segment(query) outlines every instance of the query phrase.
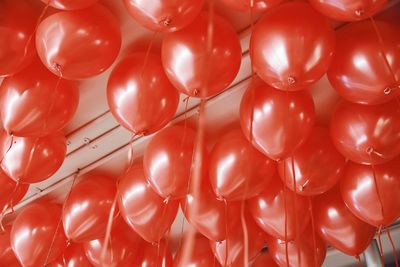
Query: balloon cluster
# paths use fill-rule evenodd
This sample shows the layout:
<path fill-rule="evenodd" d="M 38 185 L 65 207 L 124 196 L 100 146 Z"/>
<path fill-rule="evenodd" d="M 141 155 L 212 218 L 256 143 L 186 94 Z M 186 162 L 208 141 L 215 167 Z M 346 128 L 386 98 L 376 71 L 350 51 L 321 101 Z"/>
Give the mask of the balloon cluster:
<path fill-rule="evenodd" d="M 133 163 L 118 180 L 98 174 L 89 175 L 73 186 L 62 206 L 43 200 L 35 201 L 19 212 L 12 224 L 3 227 L 0 236 L 0 265 L 32 267 L 50 266 L 199 266 L 321 266 L 325 258 L 327 244 L 349 255 L 358 257 L 373 239 L 377 228 L 387 227 L 400 217 L 400 101 L 400 26 L 372 18 L 385 4 L 385 0 L 282 2 L 279 0 L 219 0 L 227 7 L 243 12 L 266 12 L 252 29 L 249 51 L 254 75 L 240 103 L 240 128 L 228 129 L 210 149 L 198 142 L 197 131 L 185 124 L 168 126 L 177 111 L 180 93 L 203 100 L 223 92 L 233 82 L 241 66 L 242 51 L 237 33 L 226 19 L 206 8 L 203 0 L 123 0 L 127 12 L 141 25 L 163 36 L 161 52 L 135 52 L 117 61 L 121 46 L 121 31 L 117 18 L 96 0 L 42 0 L 46 5 L 41 15 L 30 0 L 1 0 L 0 5 L 0 77 L 4 77 L 0 87 L 0 116 L 4 130 L 0 134 L 0 205 L 3 217 L 8 209 L 23 198 L 30 184 L 48 179 L 61 167 L 66 155 L 66 138 L 61 132 L 75 114 L 79 100 L 78 81 L 100 74 L 116 62 L 107 82 L 107 98 L 110 110 L 118 122 L 135 136 L 155 134 L 150 141 L 140 162 Z M 313 98 L 307 89 L 325 75 L 342 99 L 331 115 L 329 127 L 317 125 Z M 171 253 L 168 235 L 180 206 L 189 224 L 198 232 L 189 255 L 180 245 L 175 253 Z M 328 19 L 350 22 L 334 31 Z M 201 177 L 198 189 L 191 191 L 194 175 Z M 195 153 L 201 151 L 201 167 L 196 169 Z M 57 9 L 45 18 L 48 7 Z"/>

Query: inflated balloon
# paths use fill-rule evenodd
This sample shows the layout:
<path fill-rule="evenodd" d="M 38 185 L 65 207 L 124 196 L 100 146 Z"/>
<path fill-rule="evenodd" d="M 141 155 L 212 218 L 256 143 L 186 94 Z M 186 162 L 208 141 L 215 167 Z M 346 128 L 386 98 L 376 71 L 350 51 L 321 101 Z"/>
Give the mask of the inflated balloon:
<path fill-rule="evenodd" d="M 51 176 L 61 167 L 66 155 L 66 139 L 64 135 L 58 132 L 44 137 L 16 137 L 8 135 L 4 131 L 0 133 L 0 155 L 2 155 L 1 167 L 7 176 L 20 183 L 36 183 L 45 180 Z"/>
<path fill-rule="evenodd" d="M 379 11 L 387 2 L 387 0 L 343 0 L 339 1 L 331 0 L 309 0 L 313 7 L 326 16 L 335 20 L 342 21 L 355 21 L 360 20 L 367 19 L 371 17 Z"/>
<path fill-rule="evenodd" d="M 255 260 L 251 267 L 278 267 L 278 266 L 275 262 L 270 254 L 271 253 L 266 252 L 262 252 Z"/>
<path fill-rule="evenodd" d="M 281 5 L 273 9 L 264 16 L 256 25 L 252 33 L 250 47 L 253 67 L 259 76 L 267 83 L 271 86 L 281 90 L 292 91 L 304 89 L 317 81 L 326 73 L 332 57 L 335 46 L 335 33 L 329 24 L 329 21 L 315 10 L 307 3 L 294 1 Z"/>
<path fill-rule="evenodd" d="M 43 2 L 50 5 L 52 7 L 63 10 L 73 10 L 86 8 L 90 6 L 95 4 L 98 0 L 40 0 Z"/>
<path fill-rule="evenodd" d="M 284 92 L 274 89 L 267 85 L 260 86 L 252 86 L 247 89 L 242 99 L 240 107 L 240 120 L 243 132 L 246 136 L 248 140 L 252 140 L 253 145 L 260 151 L 269 157 L 275 160 L 281 160 L 291 155 L 293 151 L 307 139 L 312 130 L 315 118 L 314 104 L 310 94 L 307 92 Z"/>
<path fill-rule="evenodd" d="M 369 166 L 350 163 L 346 166 L 345 172 L 341 182 L 341 192 L 344 201 L 352 213 L 362 220 L 376 227 L 389 225 L 396 221 L 400 216 L 400 194 L 398 193 L 400 189 L 400 156 L 386 163 L 374 166 Z"/>
<path fill-rule="evenodd" d="M 66 79 L 76 80 L 83 79 L 94 76 L 106 70 L 115 60 L 119 52 L 121 45 L 121 35 L 119 23 L 112 13 L 100 4 L 97 4 L 89 8 L 75 11 L 65 11 L 56 13 L 48 17 L 40 23 L 36 35 L 36 46 L 38 54 L 45 66 L 55 74 Z"/>
<path fill-rule="evenodd" d="M 135 267 L 173 267 L 173 261 L 171 253 L 165 241 L 161 240 L 160 244 L 152 244 L 145 242 L 141 244 L 132 266 Z"/>
<path fill-rule="evenodd" d="M 321 194 L 329 190 L 337 183 L 343 172 L 345 165 L 345 159 L 336 149 L 330 137 L 329 130 L 321 127 L 315 127 L 306 142 L 296 149 L 292 155 L 284 160 L 279 162 L 278 167 L 280 177 L 284 182 L 286 178 L 286 185 L 292 190 L 301 195 L 309 196 Z M 296 189 L 294 185 L 294 178 L 296 181 Z"/>
<path fill-rule="evenodd" d="M 4 230 L 5 231 L 0 231 L 0 266 L 15 267 L 20 267 L 21 265 L 18 261 L 12 249 L 10 242 L 10 238 L 11 226 L 6 226 Z"/>
<path fill-rule="evenodd" d="M 0 2 L 0 23 L 1 27 L 0 32 L 0 77 L 9 76 L 14 74 L 28 65 L 34 59 L 34 41 L 30 40 L 34 32 L 38 14 L 36 10 L 32 8 L 31 4 L 26 0 L 17 1 L 13 0 L 4 0 Z"/>
<path fill-rule="evenodd" d="M 133 228 L 142 238 L 149 242 L 158 242 L 164 235 L 171 226 L 176 216 L 179 203 L 177 200 L 172 200 L 166 201 L 154 192 L 146 178 L 141 164 L 133 165 L 128 172 L 124 174 L 119 183 L 118 188 L 119 196 L 118 201 L 121 214 L 129 226 Z"/>
<path fill-rule="evenodd" d="M 217 199 L 212 189 L 208 179 L 203 179 L 200 190 L 199 190 L 198 194 L 193 194 L 191 191 L 181 203 L 181 206 L 187 220 L 199 232 L 210 240 L 219 241 L 226 239 L 226 228 L 227 224 L 236 223 L 239 217 L 240 207 L 240 202 L 230 202 L 225 204 L 224 201 Z"/>
<path fill-rule="evenodd" d="M 0 168 L 0 212 L 6 210 L 6 209 L 11 207 L 19 202 L 25 195 L 27 191 L 29 186 L 24 184 L 18 184 L 4 173 Z"/>
<path fill-rule="evenodd" d="M 108 102 L 111 112 L 120 124 L 137 135 L 144 134 L 150 134 L 157 131 L 163 127 L 171 120 L 175 113 L 179 102 L 179 95 L 177 91 L 169 81 L 163 70 L 160 56 L 156 54 L 135 53 L 122 60 L 114 69 L 109 78 L 107 86 L 107 92 Z"/>
<path fill-rule="evenodd" d="M 143 163 L 145 174 L 151 185 L 158 194 L 164 198 L 173 197 L 184 197 L 187 191 L 189 179 L 191 172 L 195 137 L 195 133 L 193 129 L 179 125 L 174 125 L 163 130 L 155 135 L 149 143 L 144 153 L 144 158 Z"/>
<path fill-rule="evenodd" d="M 283 0 L 221 0 L 222 2 L 223 3 L 229 7 L 238 11 L 245 12 L 264 12 L 269 9 L 280 4 Z"/>
<path fill-rule="evenodd" d="M 208 267 L 213 266 L 218 267 L 222 266 L 217 262 L 211 249 L 209 240 L 201 235 L 197 235 L 194 241 L 194 245 L 190 255 L 184 263 L 185 259 L 183 254 L 184 250 L 182 250 L 183 247 L 179 250 L 174 258 L 173 266 L 176 267 L 190 266 L 191 267 Z"/>
<path fill-rule="evenodd" d="M 4 80 L 0 87 L 0 114 L 4 129 L 8 132 L 16 136 L 44 136 L 61 130 L 70 121 L 76 110 L 79 102 L 79 91 L 76 84 L 65 80 L 61 80 L 56 76 L 49 72 L 39 61 L 35 61 L 34 63 L 17 74 Z"/>
<path fill-rule="evenodd" d="M 343 201 L 338 187 L 336 187 L 331 190 L 313 199 L 313 212 L 315 219 L 315 224 L 316 230 L 325 243 L 332 245 L 335 248 L 351 256 L 358 256 L 367 248 L 375 235 L 376 229 L 368 224 L 362 221 L 352 214 Z"/>
<path fill-rule="evenodd" d="M 67 241 L 61 226 L 59 228 L 59 223 L 61 215 L 61 206 L 42 201 L 38 201 L 27 206 L 19 213 L 14 222 L 12 227 L 10 236 L 11 244 L 13 250 L 20 263 L 25 267 L 29 267 L 46 266 L 46 263 L 50 263 L 63 253 L 67 245 Z"/>
<path fill-rule="evenodd" d="M 212 15 L 212 20 L 210 20 L 210 14 L 202 12 L 193 22 L 183 30 L 166 35 L 163 41 L 162 48 L 162 62 L 167 75 L 174 86 L 181 92 L 190 96 L 204 98 L 218 94 L 228 87 L 234 79 L 238 73 L 241 61 L 241 49 L 239 39 L 233 27 L 223 18 L 215 14 Z M 210 22 L 212 26 L 212 33 L 209 37 L 209 26 Z M 210 48 L 208 43 L 210 38 L 212 39 Z"/>
<path fill-rule="evenodd" d="M 122 219 L 117 219 L 114 223 L 111 231 L 109 243 L 105 252 L 104 258 L 102 258 L 102 254 L 104 238 L 94 240 L 84 243 L 85 252 L 88 259 L 94 267 L 102 267 L 106 266 L 109 267 L 132 266 L 132 264 L 138 256 L 138 247 L 141 241 L 143 242 L 130 227 L 129 228 Z"/>
<path fill-rule="evenodd" d="M 89 261 L 86 256 L 83 245 L 81 244 L 71 243 L 67 248 L 62 255 L 53 262 L 52 261 L 51 267 L 93 267 L 93 266 Z"/>
<path fill-rule="evenodd" d="M 295 195 L 295 193 L 287 189 L 286 192 L 286 201 L 285 198 L 285 190 L 284 185 L 278 176 L 274 179 L 265 190 L 256 197 L 249 200 L 248 201 L 249 210 L 257 224 L 267 233 L 274 237 L 285 241 L 285 219 L 287 226 L 286 234 L 287 240 L 292 240 L 297 236 L 302 234 L 309 222 L 308 201 L 306 197 Z M 298 227 L 300 233 L 296 234 L 296 226 Z M 285 211 L 285 200 L 286 202 L 286 214 Z"/>
<path fill-rule="evenodd" d="M 399 96 L 400 88 L 400 56 L 398 49 L 400 42 L 400 30 L 396 25 L 384 22 L 376 21 L 377 33 L 371 21 L 362 21 L 364 22 L 350 23 L 337 31 L 337 44 L 334 56 L 328 72 L 328 77 L 331 84 L 342 97 L 351 102 L 372 105 L 384 103 L 389 101 Z"/>
<path fill-rule="evenodd" d="M 331 118 L 331 137 L 336 147 L 341 154 L 352 161 L 363 164 L 379 164 L 387 162 L 400 154 L 400 105 L 394 100 L 382 105 L 368 106 L 343 102 L 338 105 Z"/>
<path fill-rule="evenodd" d="M 286 258 L 286 246 L 285 241 L 279 239 L 271 238 L 268 239 L 268 248 L 271 255 L 275 261 L 279 266 L 296 267 L 302 267 L 315 266 L 315 251 L 316 253 L 317 266 L 321 266 L 324 261 L 326 254 L 326 246 L 320 238 L 315 233 L 314 235 L 316 243 L 316 247 L 314 249 L 313 234 L 310 226 L 305 233 L 301 237 L 301 238 L 295 241 L 289 241 L 288 245 L 288 249 L 289 263 L 287 263 Z M 300 252 L 300 257 L 298 257 L 298 252 Z"/>
<path fill-rule="evenodd" d="M 218 198 L 222 198 L 230 201 L 247 199 L 256 196 L 265 189 L 268 184 L 274 177 L 276 166 L 273 161 L 255 149 L 243 134 L 241 130 L 237 129 L 229 132 L 222 136 L 215 145 L 210 155 L 209 172 L 211 183 L 213 189 Z"/>
<path fill-rule="evenodd" d="M 105 236 L 107 224 L 111 208 L 117 191 L 115 181 L 112 179 L 107 177 L 96 175 L 92 175 L 85 178 L 77 184 L 75 185 L 68 198 L 65 200 L 63 208 L 62 220 L 65 232 L 69 240 L 81 243 L 101 238 Z"/>
<path fill-rule="evenodd" d="M 204 0 L 148 0 L 144 1 L 140 0 L 124 0 L 125 5 L 130 15 L 143 26 L 151 30 L 158 32 L 174 32 L 190 24 L 197 16 L 200 12 L 203 6 Z"/>

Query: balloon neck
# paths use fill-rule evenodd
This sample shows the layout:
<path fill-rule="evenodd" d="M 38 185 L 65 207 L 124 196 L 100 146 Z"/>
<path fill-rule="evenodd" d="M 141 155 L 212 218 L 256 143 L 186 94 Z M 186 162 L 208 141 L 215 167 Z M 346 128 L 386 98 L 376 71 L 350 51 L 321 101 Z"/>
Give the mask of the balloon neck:
<path fill-rule="evenodd" d="M 371 147 L 367 147 L 366 152 L 366 153 L 371 155 L 372 154 L 374 153 L 374 149 Z"/>
<path fill-rule="evenodd" d="M 355 10 L 355 15 L 358 17 L 362 17 L 364 15 L 365 11 L 362 9 L 359 9 Z"/>
<path fill-rule="evenodd" d="M 266 245 L 261 249 L 261 253 L 264 254 L 268 252 L 269 251 L 267 246 Z"/>
<path fill-rule="evenodd" d="M 292 85 L 296 83 L 296 78 L 293 76 L 289 76 L 287 79 L 288 85 Z"/>
<path fill-rule="evenodd" d="M 168 16 L 164 18 L 159 21 L 159 25 L 161 25 L 165 27 L 169 27 L 171 25 L 172 21 L 171 17 Z"/>
<path fill-rule="evenodd" d="M 62 77 L 62 66 L 58 63 L 54 62 L 53 65 L 53 69 L 57 72 L 60 77 Z"/>
<path fill-rule="evenodd" d="M 196 97 L 200 96 L 200 90 L 198 89 L 194 89 L 192 93 L 194 97 Z"/>

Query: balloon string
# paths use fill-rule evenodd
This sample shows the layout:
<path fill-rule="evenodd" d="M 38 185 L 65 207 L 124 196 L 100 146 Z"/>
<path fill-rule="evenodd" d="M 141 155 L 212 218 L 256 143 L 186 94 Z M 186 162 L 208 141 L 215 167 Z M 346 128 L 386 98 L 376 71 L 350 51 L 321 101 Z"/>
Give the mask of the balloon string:
<path fill-rule="evenodd" d="M 285 228 L 284 232 L 285 238 L 285 254 L 287 266 L 290 266 L 289 260 L 288 245 L 288 239 L 287 235 L 288 231 L 288 217 L 287 198 L 287 189 L 286 185 L 287 181 L 286 168 L 283 169 L 284 174 L 284 178 L 285 184 L 283 187 L 284 191 L 284 200 L 285 218 Z"/>
<path fill-rule="evenodd" d="M 315 232 L 315 225 L 313 213 L 312 198 L 310 197 L 308 198 L 309 204 L 309 210 L 311 219 L 312 233 L 313 244 L 314 256 L 314 266 L 316 267 L 318 266 L 317 253 L 318 252 L 317 249 L 316 239 Z"/>
<path fill-rule="evenodd" d="M 297 255 L 299 266 L 301 267 L 301 258 L 300 241 L 299 234 L 300 234 L 298 217 L 297 206 L 297 184 L 295 171 L 294 162 L 294 158 L 292 154 L 291 159 L 291 165 L 293 177 L 294 195 L 294 212 L 295 226 L 296 232 L 295 237 L 296 235 L 297 249 Z"/>
<path fill-rule="evenodd" d="M 154 32 L 148 46 L 146 50 L 145 56 L 143 64 L 143 68 L 142 69 L 140 78 L 141 77 L 142 79 L 143 75 L 144 71 L 145 71 L 149 56 L 153 45 L 158 32 Z"/>
<path fill-rule="evenodd" d="M 139 136 L 134 133 L 133 133 L 130 140 L 129 145 L 130 143 L 129 159 L 129 163 L 128 167 L 125 172 L 125 174 L 129 173 L 131 170 L 133 166 L 134 162 L 134 142 L 136 137 L 138 137 Z M 117 185 L 119 181 L 118 179 L 117 183 Z M 141 136 L 143 135 L 138 135 Z"/>
<path fill-rule="evenodd" d="M 0 163 L 1 166 L 3 162 L 10 150 L 11 150 L 14 143 L 14 136 L 11 132 L 9 135 L 9 139 L 10 139 L 9 145 L 7 149 L 2 156 Z"/>
<path fill-rule="evenodd" d="M 55 232 L 52 239 L 46 258 L 44 266 L 48 263 L 50 257 L 55 241 L 57 234 L 59 231 L 61 225 L 62 219 L 62 214 L 64 210 L 65 205 L 63 205 L 62 210 L 63 210 L 61 214 L 60 213 L 60 218 L 58 221 Z M 70 187 L 67 195 L 64 201 L 64 203 L 68 201 L 78 176 L 80 175 L 80 169 L 78 169 L 73 178 L 72 183 Z M 63 231 L 63 229 L 60 230 Z"/>
<path fill-rule="evenodd" d="M 382 218 L 384 218 L 384 207 L 381 196 L 377 179 L 376 173 L 375 164 L 371 164 L 372 172 L 373 174 L 374 184 L 378 199 L 380 205 L 381 213 Z M 372 152 L 371 152 L 369 153 L 368 153 L 370 160 L 370 162 L 374 162 L 372 160 Z"/>
<path fill-rule="evenodd" d="M 354 257 L 356 258 L 358 267 L 363 267 L 362 263 L 360 259 L 360 257 L 361 256 L 357 255 Z"/>
<path fill-rule="evenodd" d="M 118 198 L 118 192 L 117 192 L 114 198 L 110 211 L 107 224 L 106 231 L 102 247 L 101 253 L 100 260 L 104 263 L 106 259 L 106 254 L 108 247 L 109 242 L 110 244 L 112 225 L 113 227 L 113 221 L 116 208 L 116 206 Z"/>
<path fill-rule="evenodd" d="M 380 226 L 378 230 L 378 235 L 379 251 L 381 259 L 382 267 L 384 267 L 385 263 L 385 261 L 384 256 L 382 243 L 381 238 L 382 226 Z"/>
<path fill-rule="evenodd" d="M 397 253 L 397 250 L 390 233 L 390 229 L 386 226 L 386 231 L 388 235 L 389 240 L 391 244 L 392 248 L 395 261 L 395 263 L 396 267 L 399 267 L 399 263 L 398 263 L 399 261 Z"/>
<path fill-rule="evenodd" d="M 248 231 L 246 222 L 244 214 L 245 208 L 245 202 L 243 198 L 241 205 L 241 221 L 243 233 L 244 251 L 244 259 L 243 257 L 244 264 L 243 266 L 247 267 L 249 262 L 249 242 Z"/>
<path fill-rule="evenodd" d="M 166 210 L 170 200 L 170 197 L 166 197 L 168 198 L 164 199 L 163 204 L 163 209 L 161 217 L 159 221 L 160 222 L 162 222 L 164 219 L 166 212 Z M 160 255 L 160 246 L 161 240 L 158 240 L 157 245 L 157 256 L 156 261 L 157 259 L 157 264 L 158 266 L 158 262 Z M 156 227 L 156 229 L 161 229 L 160 227 Z"/>
<path fill-rule="evenodd" d="M 22 179 L 20 178 L 25 178 L 29 173 L 29 169 L 31 164 L 34 157 L 35 151 L 36 153 L 37 146 L 39 139 L 39 137 L 36 137 L 29 155 L 28 161 L 21 177 L 18 177 L 18 180 Z"/>
<path fill-rule="evenodd" d="M 20 187 L 20 183 L 21 182 L 17 181 L 15 186 L 13 190 L 9 196 L 7 202 L 6 206 L 4 207 L 2 212 L 0 216 L 0 226 L 2 231 L 4 231 L 3 220 L 6 216 L 14 213 L 14 209 L 13 200 L 15 197 L 19 187 Z M 11 210 L 10 212 L 6 214 L 6 213 L 9 207 Z"/>
<path fill-rule="evenodd" d="M 224 263 L 225 261 L 225 267 L 227 267 L 228 263 L 228 255 L 229 251 L 228 244 L 229 235 L 228 222 L 228 209 L 227 200 L 225 199 L 223 199 L 224 201 L 225 210 L 224 208 L 225 216 L 225 258 Z"/>

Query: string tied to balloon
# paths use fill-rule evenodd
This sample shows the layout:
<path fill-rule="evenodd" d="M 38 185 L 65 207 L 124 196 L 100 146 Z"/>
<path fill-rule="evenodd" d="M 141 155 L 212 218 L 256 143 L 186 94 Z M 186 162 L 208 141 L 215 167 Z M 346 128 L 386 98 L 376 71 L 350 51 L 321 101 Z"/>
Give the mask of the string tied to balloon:
<path fill-rule="evenodd" d="M 287 79 L 288 85 L 292 85 L 296 83 L 296 78 L 293 76 L 289 76 Z"/>
<path fill-rule="evenodd" d="M 285 255 L 287 266 L 290 266 L 289 260 L 288 245 L 288 236 L 287 238 L 288 230 L 288 218 L 287 199 L 287 186 L 283 186 L 284 192 L 284 200 L 285 218 L 284 232 L 285 244 Z M 286 168 L 284 168 L 283 171 L 284 181 L 286 185 L 287 183 L 287 181 Z"/>
<path fill-rule="evenodd" d="M 313 247 L 314 255 L 314 266 L 316 267 L 318 266 L 317 253 L 318 252 L 317 249 L 316 239 L 315 232 L 315 225 L 313 212 L 312 197 L 310 197 L 308 198 L 309 204 L 309 210 L 311 222 L 312 232 Z"/>
<path fill-rule="evenodd" d="M 361 18 L 365 13 L 364 9 L 358 8 L 360 9 L 355 10 L 355 14 L 356 16 Z"/>
<path fill-rule="evenodd" d="M 172 22 L 172 18 L 170 16 L 166 16 L 166 17 L 161 19 L 158 24 L 163 26 L 168 27 L 170 26 Z"/>
<path fill-rule="evenodd" d="M 228 209 L 227 200 L 224 198 L 223 197 L 224 204 L 225 228 L 225 261 L 225 267 L 227 266 L 228 258 L 229 249 L 228 246 L 228 238 L 229 234 L 228 221 Z"/>
<path fill-rule="evenodd" d="M 362 267 L 362 265 L 361 260 L 359 255 L 356 255 L 355 258 L 357 261 L 357 263 L 358 267 Z"/>
<path fill-rule="evenodd" d="M 296 240 L 299 241 L 300 241 L 300 233 L 298 216 L 297 207 L 297 182 L 295 170 L 294 158 L 292 154 L 291 159 L 291 165 L 293 177 L 294 196 L 294 215 L 296 234 Z M 299 242 L 297 246 L 297 255 L 299 266 L 301 267 L 301 254 L 300 243 L 302 242 Z"/>
<path fill-rule="evenodd" d="M 380 253 L 382 267 L 386 267 L 384 266 L 385 261 L 384 256 L 382 243 L 381 236 L 382 230 L 382 226 L 379 226 L 378 231 L 378 237 L 379 251 L 379 255 Z"/>
<path fill-rule="evenodd" d="M 106 231 L 102 246 L 100 257 L 101 262 L 105 263 L 106 261 L 106 255 L 109 243 L 110 243 L 111 236 L 111 232 L 113 224 L 116 207 L 119 194 L 118 195 L 118 191 L 117 191 L 115 196 L 110 210 L 107 224 Z"/>
<path fill-rule="evenodd" d="M 397 250 L 395 245 L 391 236 L 389 227 L 385 226 L 386 231 L 390 242 L 392 247 L 395 263 L 396 267 L 399 267 L 399 261 L 397 253 Z"/>

